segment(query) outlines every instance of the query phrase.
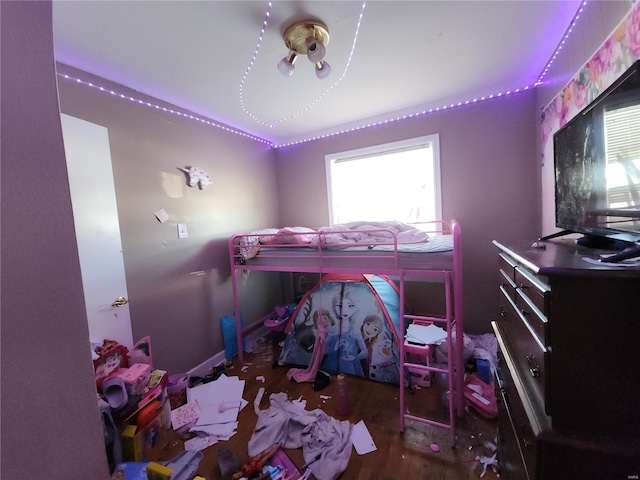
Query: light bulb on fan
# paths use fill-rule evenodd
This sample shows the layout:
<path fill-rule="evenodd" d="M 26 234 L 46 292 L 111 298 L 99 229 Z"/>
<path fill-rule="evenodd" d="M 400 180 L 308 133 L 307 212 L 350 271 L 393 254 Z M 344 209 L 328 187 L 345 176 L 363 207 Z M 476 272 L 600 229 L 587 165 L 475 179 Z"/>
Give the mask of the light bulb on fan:
<path fill-rule="evenodd" d="M 329 76 L 331 72 L 331 68 L 329 63 L 323 60 L 323 61 L 316 63 L 316 75 L 319 79 L 323 79 L 328 77 Z"/>
<path fill-rule="evenodd" d="M 297 52 L 290 50 L 289 54 L 280 61 L 278 65 L 278 70 L 285 76 L 290 77 L 293 75 L 295 68 L 294 64 L 297 57 Z"/>
<path fill-rule="evenodd" d="M 326 49 L 322 42 L 314 37 L 308 37 L 306 40 L 307 56 L 312 63 L 317 64 L 323 60 L 326 53 Z"/>

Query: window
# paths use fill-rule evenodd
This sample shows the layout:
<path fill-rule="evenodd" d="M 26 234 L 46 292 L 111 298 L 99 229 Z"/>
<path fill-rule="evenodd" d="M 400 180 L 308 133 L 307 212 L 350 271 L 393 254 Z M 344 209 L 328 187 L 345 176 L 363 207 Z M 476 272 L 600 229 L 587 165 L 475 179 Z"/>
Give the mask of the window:
<path fill-rule="evenodd" d="M 325 156 L 326 166 L 330 221 L 331 225 L 357 221 L 385 221 L 394 220 L 406 223 L 426 222 L 441 219 L 439 152 L 439 139 L 438 134 Z"/>
<path fill-rule="evenodd" d="M 608 202 L 609 208 L 615 208 L 620 209 L 640 206 L 640 135 L 640 105 L 624 105 L 604 112 L 606 159 L 606 175 Z"/>

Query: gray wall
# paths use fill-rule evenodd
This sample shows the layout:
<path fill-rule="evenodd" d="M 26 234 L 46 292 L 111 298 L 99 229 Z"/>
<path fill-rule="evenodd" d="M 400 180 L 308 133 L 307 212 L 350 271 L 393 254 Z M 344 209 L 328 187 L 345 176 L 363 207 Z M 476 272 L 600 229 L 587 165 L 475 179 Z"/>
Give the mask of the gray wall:
<path fill-rule="evenodd" d="M 2 149 L 1 178 L 1 213 L 2 251 L 1 289 L 2 303 L 1 346 L 2 383 L 1 390 L 2 457 L 0 477 L 7 480 L 38 479 L 63 480 L 84 478 L 99 480 L 109 478 L 89 347 L 89 338 L 64 152 L 54 73 L 51 15 L 51 4 L 47 2 L 0 2 L 2 123 L 0 132 Z"/>
<path fill-rule="evenodd" d="M 440 136 L 443 218 L 458 220 L 462 226 L 463 244 L 465 311 L 465 330 L 471 333 L 483 333 L 489 330 L 489 323 L 496 309 L 497 295 L 494 288 L 495 252 L 491 245 L 492 238 L 504 241 L 533 240 L 537 238 L 540 220 L 537 179 L 535 92 L 529 91 L 399 122 L 379 128 L 372 128 L 276 151 L 277 159 L 278 185 L 287 186 L 278 190 L 282 223 L 289 225 L 325 225 L 328 221 L 328 207 L 325 174 L 325 155 L 342 151 L 436 133 Z"/>
<path fill-rule="evenodd" d="M 153 348 L 154 366 L 175 373 L 189 370 L 224 349 L 219 318 L 233 313 L 227 241 L 233 233 L 275 225 L 279 223 L 277 199 L 274 195 L 275 175 L 275 155 L 267 145 L 196 121 L 140 105 L 59 77 L 60 106 L 62 112 L 108 128 L 134 340 L 150 334 Z M 272 276 L 256 273 L 243 282 L 243 291 L 268 291 L 267 295 L 243 295 L 242 315 L 247 322 L 267 313 L 280 299 L 280 290 L 264 287 Z M 185 176 L 178 167 L 199 166 L 212 177 L 213 183 L 202 190 L 188 187 Z M 158 104 L 162 102 L 82 72 L 82 78 L 110 89 Z M 176 227 L 178 223 L 187 223 L 189 238 L 179 240 Z M 160 224 L 153 213 L 163 207 L 170 217 L 166 223 Z M 58 65 L 58 72 L 77 77 L 78 72 L 67 66 Z"/>

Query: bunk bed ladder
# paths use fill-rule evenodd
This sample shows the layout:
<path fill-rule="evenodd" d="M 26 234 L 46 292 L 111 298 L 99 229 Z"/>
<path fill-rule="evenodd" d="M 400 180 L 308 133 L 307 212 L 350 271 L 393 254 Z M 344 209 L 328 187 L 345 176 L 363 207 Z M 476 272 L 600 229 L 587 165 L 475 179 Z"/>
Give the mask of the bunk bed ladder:
<path fill-rule="evenodd" d="M 404 302 L 400 303 L 400 330 L 403 336 L 400 340 L 400 368 L 399 423 L 400 431 L 404 432 L 405 420 L 411 420 L 449 430 L 450 445 L 455 448 L 455 428 L 456 416 L 464 415 L 464 397 L 463 393 L 464 379 L 463 340 L 462 270 L 461 265 L 460 232 L 459 225 L 454 221 L 452 225 L 452 233 L 456 247 L 454 251 L 454 265 L 452 271 L 441 271 L 445 292 L 445 311 L 443 316 L 410 315 L 406 312 Z M 408 377 L 408 368 L 421 372 L 447 373 L 449 394 L 448 409 L 448 422 L 443 422 L 408 412 L 405 402 L 406 385 L 411 383 Z M 445 329 L 447 333 L 447 368 L 442 368 L 424 363 L 417 363 L 413 361 L 407 361 L 406 353 L 429 353 L 433 345 L 424 347 L 416 346 L 409 346 L 405 344 L 404 334 L 410 322 L 427 323 L 432 323 Z M 411 272 L 401 272 L 399 279 L 400 298 L 405 298 L 405 277 L 412 277 Z"/>

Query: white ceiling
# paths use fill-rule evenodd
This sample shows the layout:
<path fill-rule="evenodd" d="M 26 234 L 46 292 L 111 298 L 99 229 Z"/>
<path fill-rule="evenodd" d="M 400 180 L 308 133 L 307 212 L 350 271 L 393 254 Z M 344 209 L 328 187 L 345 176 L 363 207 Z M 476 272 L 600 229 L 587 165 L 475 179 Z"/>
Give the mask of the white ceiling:
<path fill-rule="evenodd" d="M 367 1 L 365 8 L 362 1 L 272 1 L 216 1 L 53 1 L 54 48 L 57 61 L 118 83 L 280 145 L 391 118 L 534 85 L 551 58 L 579 8 L 582 0 L 450 1 Z M 318 18 L 328 26 L 330 38 L 325 59 L 331 64 L 332 75 L 323 81 L 316 78 L 313 66 L 304 55 L 297 59 L 293 77 L 283 77 L 275 66 L 287 53 L 281 34 L 291 22 L 308 18 Z M 259 50 L 252 60 L 266 21 Z"/>

